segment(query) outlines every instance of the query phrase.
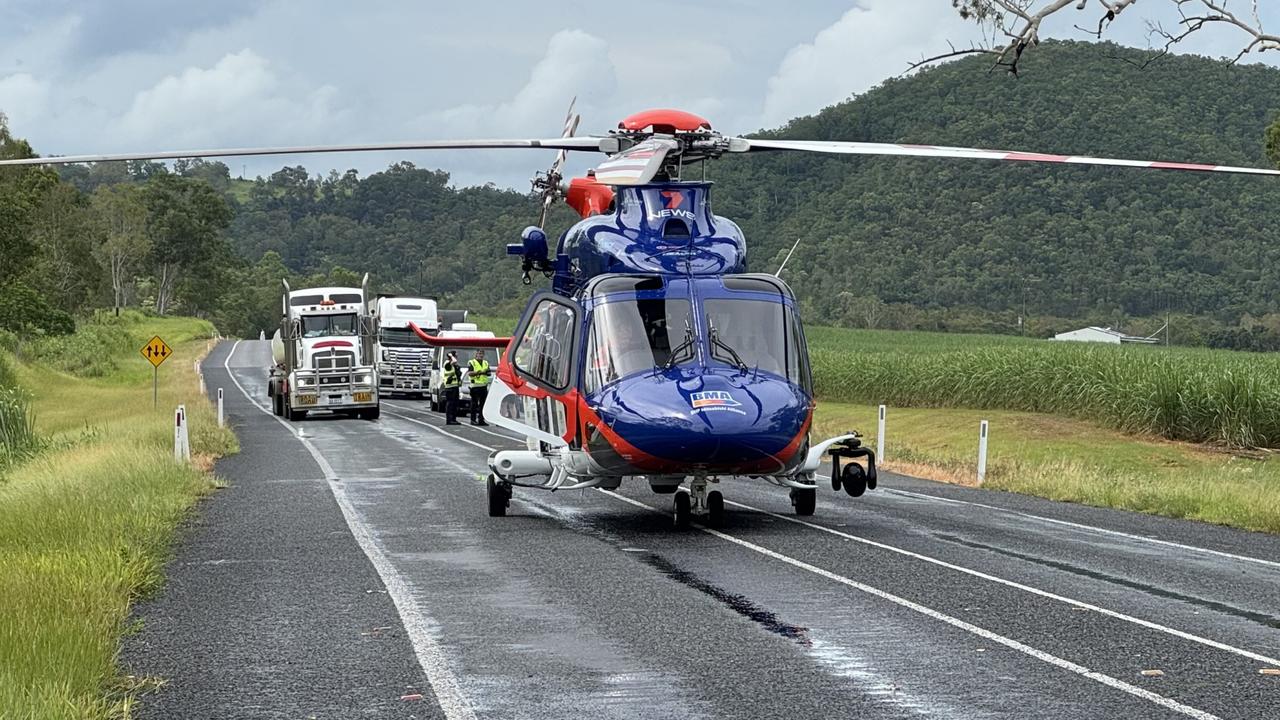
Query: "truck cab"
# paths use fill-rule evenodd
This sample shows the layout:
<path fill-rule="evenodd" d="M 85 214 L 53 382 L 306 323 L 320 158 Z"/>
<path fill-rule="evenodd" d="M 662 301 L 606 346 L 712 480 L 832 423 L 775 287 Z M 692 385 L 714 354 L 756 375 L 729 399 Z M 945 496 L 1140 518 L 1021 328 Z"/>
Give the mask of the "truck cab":
<path fill-rule="evenodd" d="M 364 419 L 377 419 L 381 413 L 374 359 L 375 326 L 366 301 L 368 278 L 367 274 L 361 288 L 325 287 L 291 290 L 287 282 L 283 282 L 281 323 L 272 340 L 274 364 L 269 373 L 268 392 L 275 414 L 299 421 L 314 409 L 353 414 Z"/>
<path fill-rule="evenodd" d="M 375 310 L 377 333 L 375 352 L 379 392 L 385 396 L 398 392 L 423 398 L 428 394 L 433 350 L 410 327 L 411 323 L 430 336 L 439 332 L 439 315 L 436 301 L 428 298 L 390 296 L 377 298 Z"/>
<path fill-rule="evenodd" d="M 476 350 L 483 350 L 485 358 L 495 371 L 498 366 L 499 352 L 498 348 L 469 345 L 467 341 L 482 338 L 492 339 L 496 336 L 490 331 L 479 331 L 474 323 L 453 323 L 451 329 L 440 331 L 436 336 L 443 341 L 455 341 L 434 347 L 431 363 L 429 391 L 432 411 L 444 411 L 443 380 L 443 368 L 445 359 L 451 351 L 456 355 L 461 369 L 465 370 L 469 360 L 473 358 Z M 460 387 L 458 409 L 459 413 L 469 406 L 471 396 L 465 377 Z"/>

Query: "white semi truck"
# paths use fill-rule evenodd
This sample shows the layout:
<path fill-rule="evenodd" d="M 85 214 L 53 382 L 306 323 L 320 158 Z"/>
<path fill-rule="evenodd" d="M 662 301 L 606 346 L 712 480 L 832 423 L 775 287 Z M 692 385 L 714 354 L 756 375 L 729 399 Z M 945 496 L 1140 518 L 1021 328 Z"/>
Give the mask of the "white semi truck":
<path fill-rule="evenodd" d="M 368 277 L 366 273 L 360 288 L 326 287 L 291 290 L 287 281 L 283 282 L 281 323 L 272 340 L 274 364 L 270 372 L 267 391 L 276 415 L 299 421 L 312 409 L 351 414 L 366 419 L 377 419 L 381 413 L 374 358 L 375 326 L 368 304 Z"/>
<path fill-rule="evenodd" d="M 377 329 L 376 359 L 379 390 L 383 396 L 399 393 L 422 397 L 429 393 L 430 370 L 433 351 L 410 327 L 411 322 L 430 336 L 439 331 L 439 317 L 436 300 L 426 298 L 389 296 L 377 298 L 375 310 Z"/>

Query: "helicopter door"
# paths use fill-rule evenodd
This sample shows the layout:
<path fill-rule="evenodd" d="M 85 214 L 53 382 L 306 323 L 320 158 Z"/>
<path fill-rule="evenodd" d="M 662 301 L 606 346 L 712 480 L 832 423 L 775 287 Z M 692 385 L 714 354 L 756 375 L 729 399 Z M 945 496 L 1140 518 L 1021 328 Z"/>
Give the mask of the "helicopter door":
<path fill-rule="evenodd" d="M 497 423 L 553 446 L 563 446 L 574 425 L 574 407 L 565 396 L 576 387 L 577 369 L 574 361 L 579 343 L 582 312 L 578 304 L 553 293 L 543 291 L 534 296 L 517 330 L 508 356 L 513 370 L 522 382 L 516 388 L 494 387 L 486 404 L 486 419 L 490 419 L 490 409 L 497 410 L 498 418 L 493 418 Z"/>

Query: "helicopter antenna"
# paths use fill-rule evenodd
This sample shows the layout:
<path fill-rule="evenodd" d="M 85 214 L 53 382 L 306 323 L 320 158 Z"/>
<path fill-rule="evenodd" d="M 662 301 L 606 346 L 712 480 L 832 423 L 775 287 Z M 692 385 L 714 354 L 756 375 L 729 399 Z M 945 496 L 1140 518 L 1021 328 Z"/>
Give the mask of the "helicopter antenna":
<path fill-rule="evenodd" d="M 784 259 L 779 268 L 775 273 L 775 277 L 780 277 L 782 271 L 797 247 L 802 238 L 798 238 Z"/>

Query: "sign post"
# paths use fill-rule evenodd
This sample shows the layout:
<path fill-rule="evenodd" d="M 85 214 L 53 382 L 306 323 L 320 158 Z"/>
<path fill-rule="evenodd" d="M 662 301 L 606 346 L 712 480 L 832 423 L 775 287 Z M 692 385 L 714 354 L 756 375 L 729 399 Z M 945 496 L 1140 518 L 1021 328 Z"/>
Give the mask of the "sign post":
<path fill-rule="evenodd" d="M 153 407 L 158 407 L 158 368 L 172 353 L 172 349 L 158 336 L 154 336 L 145 346 L 140 349 L 140 353 L 153 365 Z"/>

